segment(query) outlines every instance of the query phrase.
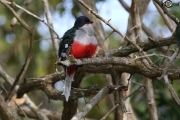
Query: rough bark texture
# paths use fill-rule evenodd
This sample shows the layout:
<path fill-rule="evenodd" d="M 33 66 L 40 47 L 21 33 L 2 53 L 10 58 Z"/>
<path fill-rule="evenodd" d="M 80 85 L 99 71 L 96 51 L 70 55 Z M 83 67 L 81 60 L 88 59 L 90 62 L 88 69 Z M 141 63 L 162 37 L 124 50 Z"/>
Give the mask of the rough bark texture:
<path fill-rule="evenodd" d="M 98 63 L 98 58 L 94 58 L 86 59 L 82 60 L 87 63 L 89 59 L 89 63 L 93 64 L 95 65 L 84 65 L 83 67 L 79 67 L 78 71 L 82 71 L 90 73 L 101 73 L 110 74 L 112 69 L 113 69 L 120 72 L 126 72 L 132 74 L 137 74 L 137 73 L 152 79 L 156 79 L 156 78 L 161 76 L 163 71 L 163 68 L 153 65 L 145 66 L 141 61 L 132 59 L 133 58 L 129 58 L 121 57 L 123 58 L 115 57 L 117 58 L 111 57 L 112 58 L 106 57 L 105 58 L 101 58 L 101 59 Z M 64 79 L 64 73 L 59 74 L 55 73 L 44 77 L 38 78 L 27 78 L 25 83 L 22 83 L 19 88 L 17 92 L 17 97 L 22 97 L 22 95 L 28 92 L 35 90 L 42 90 L 46 93 L 49 98 L 54 99 L 59 99 L 64 100 L 64 97 L 58 91 L 54 89 L 53 84 L 61 78 Z M 167 71 L 168 75 L 168 78 L 173 80 L 180 79 L 180 70 L 171 69 Z M 77 97 L 72 97 L 72 99 L 77 99 Z M 93 62 L 94 60 L 94 64 Z"/>
<path fill-rule="evenodd" d="M 23 81 L 17 91 L 17 97 L 20 98 L 26 93 L 36 90 L 41 90 L 45 92 L 49 99 L 59 100 L 63 100 L 63 109 L 62 114 L 63 115 L 48 111 L 43 111 L 37 106 L 25 95 L 24 100 L 20 105 L 23 104 L 27 105 L 32 110 L 28 111 L 24 111 L 32 118 L 45 120 L 52 119 L 56 119 L 69 120 L 74 116 L 77 119 L 82 119 L 92 108 L 95 104 L 101 101 L 101 99 L 109 94 L 115 93 L 113 98 L 111 95 L 112 101 L 112 108 L 116 109 L 114 113 L 114 120 L 126 120 L 128 119 L 135 120 L 135 114 L 128 114 L 133 112 L 128 99 L 125 103 L 124 101 L 133 94 L 129 94 L 130 88 L 125 85 L 129 85 L 129 74 L 141 74 L 145 79 L 145 84 L 140 86 L 134 93 L 138 91 L 141 87 L 145 86 L 149 110 L 149 115 L 151 120 L 156 120 L 158 119 L 152 84 L 152 79 L 155 80 L 159 77 L 164 78 L 166 84 L 172 96 L 178 104 L 180 104 L 180 100 L 173 88 L 169 82 L 169 79 L 180 79 L 180 70 L 174 69 L 170 71 L 169 67 L 173 61 L 172 57 L 156 54 L 159 57 L 164 57 L 170 61 L 166 68 L 155 65 L 147 56 L 146 51 L 164 46 L 168 46 L 175 43 L 174 36 L 166 38 L 148 38 L 149 42 L 143 42 L 142 31 L 144 31 L 148 35 L 152 37 L 156 36 L 143 23 L 143 18 L 150 0 L 141 1 L 133 0 L 130 8 L 123 0 L 119 0 L 122 5 L 129 13 L 128 29 L 126 35 L 123 34 L 110 23 L 110 20 L 106 20 L 99 15 L 95 5 L 95 1 L 91 0 L 74 0 L 78 5 L 83 14 L 87 16 L 94 22 L 93 26 L 95 30 L 95 35 L 98 41 L 99 46 L 101 50 L 106 52 L 106 55 L 97 55 L 96 58 L 82 59 L 74 59 L 73 62 L 69 60 L 56 62 L 59 65 L 65 65 L 69 66 L 74 65 L 78 66 L 75 76 L 75 80 L 72 85 L 71 95 L 69 100 L 67 103 L 61 92 L 54 89 L 54 83 L 60 79 L 64 79 L 65 77 L 64 73 L 58 73 L 52 74 L 39 78 L 30 78 L 24 79 L 25 74 L 31 58 L 33 34 L 33 30 L 28 25 L 25 20 L 18 15 L 15 9 L 23 10 L 27 14 L 46 24 L 49 28 L 51 32 L 51 38 L 55 40 L 52 41 L 57 53 L 58 44 L 56 38 L 60 39 L 58 35 L 54 30 L 52 26 L 48 0 L 42 0 L 45 6 L 44 12 L 47 16 L 48 23 L 42 19 L 21 6 L 17 5 L 15 1 L 12 2 L 0 0 L 0 2 L 10 10 L 17 20 L 31 35 L 29 54 L 27 60 L 17 78 L 17 80 Z M 84 88 L 79 88 L 81 82 L 85 74 L 86 73 L 99 73 L 108 74 L 108 85 L 100 86 L 91 86 Z M 126 41 L 123 45 L 119 46 L 119 49 L 108 51 L 108 41 L 106 39 L 104 30 L 100 21 L 104 22 L 108 26 L 112 29 L 111 35 L 114 31 L 118 34 Z M 180 21 L 166 9 L 158 0 L 154 0 L 155 5 L 164 19 L 166 25 L 173 33 L 175 26 L 166 20 L 169 16 L 176 24 Z M 2 120 L 20 120 L 11 109 L 0 95 L 0 116 Z M 84 107 L 78 114 L 77 112 L 78 104 L 77 102 L 78 98 L 92 96 L 90 95 L 95 95 Z M 138 52 L 139 55 L 135 59 L 131 54 Z M 10 79 L 5 75 L 1 75 L 4 80 Z M 11 90 L 12 92 L 17 82 L 12 82 L 13 86 Z M 114 83 L 109 79 L 111 74 Z M 124 88 L 128 88 L 127 92 L 123 91 Z M 0 83 L 3 90 L 6 91 L 2 84 Z M 3 73 L 0 65 L 0 73 Z M 16 100 L 11 100 L 17 108 L 14 102 Z M 23 114 L 21 109 L 18 110 L 21 111 L 20 115 Z M 177 54 L 173 53 L 175 58 Z M 163 17 L 166 13 L 167 17 Z"/>
<path fill-rule="evenodd" d="M 16 112 L 18 112 L 18 115 L 23 116 L 24 116 L 24 112 L 28 118 L 31 118 L 38 119 L 38 116 L 29 108 L 25 106 L 24 106 L 20 108 L 22 109 L 20 111 L 20 109 Z M 48 120 L 59 120 L 59 118 L 60 118 L 62 114 L 58 112 L 54 111 L 47 110 L 45 109 L 41 109 L 41 112 L 46 116 L 50 119 Z"/>
<path fill-rule="evenodd" d="M 150 120 L 158 120 L 157 112 L 156 105 L 154 97 L 154 92 L 152 84 L 152 80 L 147 78 L 145 78 L 145 88 L 146 92 L 149 92 L 147 93 L 146 94 L 148 102 L 148 108 Z"/>
<path fill-rule="evenodd" d="M 177 43 L 175 41 L 175 40 L 174 36 L 170 36 L 172 37 L 162 38 L 156 38 L 158 39 L 150 38 L 149 36 L 149 42 L 144 42 L 138 43 L 136 44 L 144 50 L 142 51 L 147 51 L 154 48 L 158 48 L 164 46 L 169 46 L 169 45 Z M 132 53 L 138 52 L 138 49 L 131 45 L 128 46 L 121 49 L 118 49 L 112 50 L 106 53 L 109 56 L 119 56 L 121 57 L 126 56 Z"/>
<path fill-rule="evenodd" d="M 123 120 L 123 114 L 124 112 L 122 108 L 124 108 L 122 106 L 124 105 L 119 101 L 122 101 L 120 100 L 124 98 L 121 98 L 120 93 L 116 93 L 118 92 L 114 93 L 114 102 L 115 100 L 117 104 L 118 102 L 119 106 L 115 109 L 114 116 L 114 120 Z M 119 73 L 115 71 L 112 69 L 111 71 L 113 72 L 111 73 L 112 75 L 113 84 L 115 85 L 119 85 L 120 83 L 119 84 L 120 78 L 118 77 L 120 77 L 122 73 Z"/>
<path fill-rule="evenodd" d="M 76 114 L 78 105 L 77 102 L 78 102 L 77 100 L 79 99 L 75 98 L 77 99 L 69 99 L 67 103 L 64 99 L 63 103 L 63 107 L 64 107 L 62 114 L 62 120 L 71 120 L 72 117 Z M 72 88 L 78 88 L 84 76 L 85 75 L 83 71 L 77 71 L 75 74 L 74 78 L 74 82 L 72 84 Z"/>
<path fill-rule="evenodd" d="M 20 118 L 16 115 L 14 111 L 11 110 L 11 109 L 4 100 L 5 99 L 1 96 L 3 95 L 0 95 L 0 118 L 3 120 L 20 120 Z"/>
<path fill-rule="evenodd" d="M 138 44 L 139 43 L 143 42 L 142 33 L 142 21 L 143 17 L 142 17 L 144 14 L 146 10 L 143 9 L 146 9 L 148 7 L 144 8 L 140 6 L 142 6 L 142 3 L 140 1 L 132 0 L 131 9 L 131 14 L 133 21 L 132 19 L 133 26 L 137 26 L 138 27 L 134 28 L 135 34 L 135 36 L 138 36 L 136 40 Z M 152 120 L 158 120 L 156 107 L 155 102 L 153 88 L 152 84 L 152 80 L 146 77 L 145 80 L 145 85 L 144 83 L 146 90 L 147 88 L 146 93 L 148 101 L 150 101 L 153 103 L 149 104 L 148 102 L 148 107 L 152 109 L 150 110 L 149 108 L 149 115 L 151 119 Z M 154 63 L 148 58 L 144 59 L 142 59 L 142 62 L 148 65 Z M 149 2 L 150 1 L 146 1 L 148 5 Z M 144 5 L 147 6 L 145 2 L 144 1 Z M 145 55 L 147 54 L 145 53 L 144 53 Z M 143 10 L 144 10 L 145 11 L 141 11 Z M 141 16 L 140 14 L 141 12 Z"/>

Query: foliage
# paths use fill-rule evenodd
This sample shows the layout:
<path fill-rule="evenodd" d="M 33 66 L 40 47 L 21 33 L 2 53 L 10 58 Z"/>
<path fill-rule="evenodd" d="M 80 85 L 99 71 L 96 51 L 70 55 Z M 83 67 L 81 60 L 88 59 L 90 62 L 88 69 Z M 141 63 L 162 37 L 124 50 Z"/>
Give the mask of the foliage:
<path fill-rule="evenodd" d="M 9 26 L 13 17 L 13 16 L 7 8 L 0 4 L 0 63 L 9 74 L 15 78 L 17 75 L 26 59 L 29 48 L 29 40 L 30 38 L 28 33 L 21 25 L 17 25 L 13 27 Z M 35 33 L 33 45 L 33 58 L 26 74 L 26 77 L 39 77 L 47 75 L 55 72 L 54 64 L 56 60 L 56 56 L 52 45 L 50 39 L 45 40 L 43 35 L 42 37 L 38 30 L 40 22 L 36 19 L 24 13 L 21 17 L 26 21 L 29 26 L 34 27 Z M 155 98 L 158 111 L 158 115 L 160 120 L 175 120 L 179 119 L 180 111 L 179 107 L 176 102 L 174 102 L 163 81 L 153 80 L 154 90 L 155 94 Z M 147 106 L 147 102 L 145 98 L 145 93 L 142 89 L 141 91 L 137 93 L 131 97 L 131 103 L 136 114 L 139 119 L 144 120 L 148 120 L 149 116 L 147 113 L 148 109 Z M 52 101 L 48 104 L 48 99 L 45 94 L 39 91 L 35 91 L 28 94 L 37 104 L 43 103 L 41 108 L 48 108 L 49 104 L 51 105 L 53 110 L 58 110 L 60 113 L 62 110 L 62 102 Z M 95 119 L 99 119 L 111 109 L 111 105 L 109 99 L 105 98 L 96 106 L 91 110 L 87 116 L 89 118 Z M 102 85 L 106 84 L 103 75 L 90 74 L 85 77 L 81 85 L 84 87 L 95 84 Z M 39 16 L 44 16 L 44 11 L 43 5 L 41 1 L 36 0 L 31 2 L 31 4 L 26 9 Z M 53 1 L 48 1 L 54 10 L 53 12 L 57 12 L 62 16 L 66 9 L 64 6 L 64 1 L 51 0 Z M 112 34 L 109 39 L 111 49 L 117 49 L 120 45 L 120 41 L 121 37 L 117 38 L 117 35 Z M 76 18 L 80 13 L 80 9 L 76 3 L 73 3 L 73 6 L 71 10 L 71 14 Z M 133 81 L 143 84 L 144 82 L 142 75 L 133 75 Z M 174 80 L 172 85 L 180 97 L 179 81 Z M 179 7 L 177 10 L 174 6 L 171 10 L 176 17 L 180 18 Z M 155 65 L 160 65 L 163 59 L 155 57 L 151 57 L 152 61 L 156 61 Z M 149 53 L 161 53 L 160 49 L 157 48 L 149 51 Z M 83 99 L 79 99 L 79 108 L 81 109 L 85 103 Z M 135 90 L 139 86 L 133 82 L 131 86 L 131 91 Z M 160 17 L 155 19 L 158 21 L 155 26 L 160 24 L 162 27 L 166 24 L 162 24 Z M 174 62 L 173 68 L 179 68 L 180 63 L 177 59 L 175 64 Z M 113 114 L 110 114 L 106 120 L 110 120 L 113 118 Z M 19 0 L 16 4 L 22 5 L 24 0 Z M 103 2 L 106 0 L 96 0 L 96 2 Z M 8 88 L 11 86 L 5 83 L 4 84 Z M 109 35 L 110 31 L 106 31 L 106 35 Z M 56 10 L 57 5 L 61 6 Z M 90 98 L 85 98 L 87 102 Z M 43 30 L 41 27 L 41 33 Z M 17 7 L 15 10 L 18 11 Z"/>

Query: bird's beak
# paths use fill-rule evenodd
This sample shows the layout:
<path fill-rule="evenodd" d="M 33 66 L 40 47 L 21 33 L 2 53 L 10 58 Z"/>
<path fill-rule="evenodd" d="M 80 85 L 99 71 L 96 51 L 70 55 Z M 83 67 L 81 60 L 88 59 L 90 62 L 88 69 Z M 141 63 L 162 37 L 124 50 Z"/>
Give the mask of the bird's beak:
<path fill-rule="evenodd" d="M 90 21 L 91 24 L 94 22 Z"/>

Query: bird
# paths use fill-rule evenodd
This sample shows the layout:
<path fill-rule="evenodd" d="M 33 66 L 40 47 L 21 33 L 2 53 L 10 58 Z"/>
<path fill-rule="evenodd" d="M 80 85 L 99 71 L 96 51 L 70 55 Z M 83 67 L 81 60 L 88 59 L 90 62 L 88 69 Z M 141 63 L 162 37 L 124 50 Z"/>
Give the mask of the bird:
<path fill-rule="evenodd" d="M 98 43 L 96 38 L 94 35 L 94 30 L 92 25 L 93 23 L 88 17 L 84 16 L 81 16 L 76 19 L 76 20 L 73 27 L 65 32 L 59 45 L 58 56 L 60 61 L 62 61 L 66 60 L 69 55 L 70 55 L 77 59 L 88 58 L 93 57 L 96 53 L 98 47 Z M 64 95 L 66 100 L 67 101 L 68 101 L 70 94 L 71 88 L 71 84 L 73 80 L 74 82 L 74 74 L 78 67 L 76 66 L 68 66 L 70 67 L 63 66 L 65 73 L 65 82 L 63 87 L 63 91 L 62 95 Z"/>

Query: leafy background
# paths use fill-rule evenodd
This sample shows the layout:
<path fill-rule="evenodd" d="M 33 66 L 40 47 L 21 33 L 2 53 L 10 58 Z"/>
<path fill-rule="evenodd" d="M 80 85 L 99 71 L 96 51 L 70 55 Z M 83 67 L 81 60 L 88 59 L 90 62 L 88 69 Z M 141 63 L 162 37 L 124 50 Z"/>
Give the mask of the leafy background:
<path fill-rule="evenodd" d="M 29 48 L 29 36 L 28 32 L 18 25 L 14 27 L 10 27 L 10 23 L 13 16 L 4 6 L 0 4 L 0 63 L 7 72 L 14 78 L 15 78 L 22 66 L 25 61 Z M 25 77 L 40 77 L 45 75 L 50 74 L 55 72 L 55 68 L 54 64 L 56 60 L 56 58 L 52 44 L 49 38 L 49 32 L 45 31 L 40 22 L 36 19 L 24 13 L 22 17 L 27 23 L 30 26 L 35 28 L 35 38 L 33 50 L 33 57 Z M 179 120 L 180 111 L 179 107 L 176 102 L 172 99 L 170 94 L 163 81 L 153 80 L 156 104 L 157 105 L 158 115 L 160 120 Z M 142 90 L 131 97 L 131 103 L 135 113 L 138 119 L 143 120 L 148 120 L 149 118 L 146 98 L 144 88 Z M 67 8 L 67 1 L 58 0 L 49 0 L 51 7 L 52 16 L 55 13 L 62 17 L 67 14 L 71 14 L 75 18 L 81 14 L 78 6 L 74 1 L 69 1 L 73 5 L 70 11 Z M 60 101 L 48 100 L 47 96 L 41 91 L 36 91 L 28 93 L 31 98 L 37 105 L 42 103 L 41 108 L 44 108 L 61 112 L 62 110 L 62 102 Z M 168 30 L 159 14 L 155 18 L 148 21 L 146 18 L 147 15 L 152 14 L 156 14 L 157 11 L 151 11 L 151 8 L 149 7 L 145 17 L 147 23 L 149 28 L 158 36 L 164 37 L 170 35 Z M 112 107 L 108 98 L 105 98 L 96 106 L 88 113 L 87 117 L 94 119 L 99 119 L 103 117 Z M 86 86 L 99 84 L 102 85 L 106 84 L 102 74 L 87 74 L 80 86 Z M 42 1 L 38 0 L 34 0 L 27 8 L 31 12 L 39 16 L 44 16 L 43 10 L 43 6 Z M 110 49 L 116 49 L 120 47 L 120 43 L 121 37 L 114 33 L 110 36 L 109 41 Z M 137 74 L 134 75 L 132 80 L 142 84 L 144 83 L 143 76 Z M 177 17 L 180 18 L 180 14 L 179 10 L 180 8 L 176 6 L 168 9 Z M 180 96 L 179 80 L 174 80 L 172 84 L 176 92 Z M 162 61 L 162 58 L 152 57 L 151 58 L 155 64 L 160 65 Z M 85 101 L 82 97 L 79 101 L 79 110 L 85 105 Z M 177 69 L 180 64 L 178 58 L 171 68 Z M 96 4 L 107 4 L 108 0 L 96 0 Z M 160 49 L 153 49 L 147 52 L 151 53 L 155 52 L 163 54 Z M 131 91 L 135 90 L 135 89 L 140 86 L 132 82 L 131 87 Z M 15 2 L 21 6 L 25 0 L 19 0 Z M 110 114 L 106 120 L 113 120 L 113 114 Z M 110 29 L 105 30 L 107 36 L 111 31 Z M 4 83 L 8 90 L 11 86 L 5 83 Z M 144 41 L 147 41 L 147 37 L 148 36 L 144 35 Z M 176 46 L 172 44 L 171 49 L 175 48 Z M 0 78 L 0 82 L 4 82 L 3 79 Z M 91 98 L 85 98 L 86 102 Z M 119 19 L 124 16 L 118 15 Z M 169 52 L 168 55 L 172 55 L 172 52 Z M 121 7 L 119 11 L 123 10 Z M 115 24 L 121 24 L 120 22 Z M 47 34 L 47 36 L 43 36 Z"/>

